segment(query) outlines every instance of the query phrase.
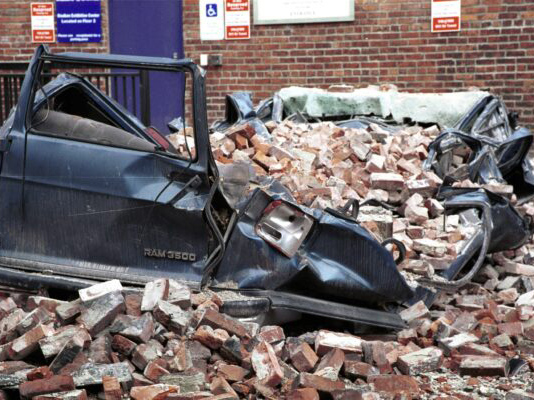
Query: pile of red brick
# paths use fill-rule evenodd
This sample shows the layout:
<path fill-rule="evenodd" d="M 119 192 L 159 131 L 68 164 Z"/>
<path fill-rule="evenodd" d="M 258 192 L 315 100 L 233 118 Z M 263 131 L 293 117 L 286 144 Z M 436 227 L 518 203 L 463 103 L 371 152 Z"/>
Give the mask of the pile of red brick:
<path fill-rule="evenodd" d="M 393 217 L 393 213 L 378 207 L 361 207 L 359 222 L 376 236 L 379 241 L 392 237 L 401 241 L 406 246 L 409 259 L 401 267 L 409 273 L 432 277 L 436 271 L 445 269 L 457 256 L 473 234 L 473 227 L 463 226 L 457 214 L 444 219 L 442 204 L 434 198 L 443 181 L 433 172 L 423 170 L 423 162 L 428 158 L 428 146 L 440 132 L 436 125 L 425 129 L 417 126 L 397 126 L 392 133 L 377 124 L 370 124 L 368 129 L 341 128 L 331 123 L 299 124 L 291 122 L 276 123 L 270 122 L 266 125 L 271 135 L 270 140 L 257 134 L 250 124 L 234 126 L 224 133 L 217 132 L 211 136 L 213 151 L 217 161 L 224 164 L 239 162 L 249 163 L 258 177 L 270 175 L 286 186 L 298 203 L 307 206 L 321 208 L 329 207 L 338 208 L 353 198 L 362 201 L 375 199 L 395 207 L 399 216 Z M 515 252 L 510 252 L 494 261 L 508 273 L 515 275 L 534 276 L 534 267 L 529 265 L 534 258 L 534 246 L 528 245 Z M 507 197 L 515 204 L 516 199 L 511 185 L 492 184 L 483 186 L 493 192 Z M 469 152 L 454 156 L 453 165 L 459 168 L 468 160 Z M 521 213 L 534 216 L 534 203 L 529 203 L 517 208 Z M 464 187 L 477 187 L 467 180 L 454 185 Z M 486 287 L 492 291 L 499 282 L 492 279 Z"/>
<path fill-rule="evenodd" d="M 430 311 L 421 303 L 403 311 L 402 316 L 410 328 L 394 334 L 358 336 L 352 334 L 322 330 L 288 338 L 280 326 L 260 326 L 253 322 L 241 322 L 220 312 L 224 297 L 211 292 L 194 293 L 176 281 L 161 279 L 147 284 L 144 291 L 123 288 L 118 281 L 106 282 L 80 291 L 80 300 L 67 302 L 36 296 L 15 295 L 0 301 L 0 358 L 0 397 L 7 398 L 18 390 L 21 398 L 41 400 L 101 398 L 116 400 L 128 396 L 136 400 L 226 399 L 259 398 L 297 400 L 327 398 L 339 399 L 448 398 L 469 398 L 468 390 L 484 390 L 495 398 L 532 399 L 534 358 L 534 316 L 534 291 L 522 295 L 513 307 L 489 300 L 481 290 L 475 295 L 456 295 L 447 306 L 439 303 L 436 310 Z M 463 383 L 457 389 L 452 385 L 455 379 Z"/>

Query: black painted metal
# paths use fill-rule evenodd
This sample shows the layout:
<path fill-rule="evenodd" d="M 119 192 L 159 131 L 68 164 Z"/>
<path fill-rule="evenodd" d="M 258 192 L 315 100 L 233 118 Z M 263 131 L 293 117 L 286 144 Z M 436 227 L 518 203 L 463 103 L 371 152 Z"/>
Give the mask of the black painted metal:
<path fill-rule="evenodd" d="M 406 325 L 398 314 L 386 312 L 380 310 L 356 306 L 289 293 L 281 291 L 260 291 L 251 290 L 241 292 L 249 296 L 268 298 L 270 300 L 272 309 L 285 309 L 332 318 L 359 323 L 367 325 L 400 330 L 405 329 Z"/>
<path fill-rule="evenodd" d="M 21 270 L 76 277 L 86 280 L 105 280 L 117 275 L 127 283 L 140 283 L 158 277 L 180 278 L 198 285 L 217 243 L 210 239 L 212 229 L 205 216 L 211 200 L 210 194 L 214 187 L 210 182 L 208 163 L 209 142 L 202 71 L 188 63 L 177 64 L 175 60 L 150 59 L 163 68 L 170 70 L 186 70 L 194 76 L 193 95 L 195 101 L 194 130 L 199 148 L 196 160 L 184 160 L 160 150 L 147 151 L 48 135 L 38 130 L 45 125 L 43 120 L 35 125 L 33 113 L 47 102 L 38 87 L 46 61 L 77 66 L 86 61 L 89 67 L 147 69 L 146 57 L 137 65 L 126 56 L 124 65 L 119 57 L 102 57 L 51 55 L 43 45 L 36 51 L 23 83 L 17 108 L 0 131 L 0 148 L 3 141 L 10 150 L 0 153 L 0 265 Z M 116 126 L 135 136 L 156 144 L 136 119 L 87 81 L 72 75 L 64 75 L 46 85 L 46 92 L 51 100 L 63 89 L 75 87 Z M 201 184 L 189 190 L 183 187 L 195 176 L 200 176 Z"/>

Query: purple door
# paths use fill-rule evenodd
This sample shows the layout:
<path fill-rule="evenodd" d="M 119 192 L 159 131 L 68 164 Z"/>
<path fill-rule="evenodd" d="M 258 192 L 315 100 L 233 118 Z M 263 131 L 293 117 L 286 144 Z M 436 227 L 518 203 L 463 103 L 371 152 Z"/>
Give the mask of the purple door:
<path fill-rule="evenodd" d="M 133 55 L 183 58 L 182 0 L 109 0 L 109 15 L 110 49 L 112 53 Z M 166 126 L 168 122 L 177 117 L 182 115 L 184 92 L 184 81 L 180 75 L 167 73 L 150 72 L 150 123 L 162 132 L 168 133 Z"/>

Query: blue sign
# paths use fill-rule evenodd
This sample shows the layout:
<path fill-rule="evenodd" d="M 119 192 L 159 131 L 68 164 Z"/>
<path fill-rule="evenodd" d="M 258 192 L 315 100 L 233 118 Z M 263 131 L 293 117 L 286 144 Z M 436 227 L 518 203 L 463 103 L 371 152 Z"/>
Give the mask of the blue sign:
<path fill-rule="evenodd" d="M 101 0 L 56 0 L 57 26 L 57 42 L 73 43 L 94 42 L 101 42 L 102 38 L 102 28 L 101 23 L 102 19 L 101 8 Z"/>
<path fill-rule="evenodd" d="M 217 4 L 207 4 L 206 7 L 206 16 L 209 17 L 217 17 L 218 15 Z"/>

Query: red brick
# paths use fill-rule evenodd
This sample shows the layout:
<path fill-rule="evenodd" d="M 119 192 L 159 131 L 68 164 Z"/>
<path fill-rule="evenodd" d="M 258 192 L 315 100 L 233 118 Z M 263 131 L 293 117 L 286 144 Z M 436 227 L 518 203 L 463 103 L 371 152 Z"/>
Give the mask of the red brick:
<path fill-rule="evenodd" d="M 343 365 L 345 359 L 345 355 L 343 351 L 339 349 L 333 349 L 322 358 L 317 367 L 315 373 L 317 375 L 329 378 L 334 380 L 338 378 L 339 371 Z"/>
<path fill-rule="evenodd" d="M 297 389 L 289 393 L 286 398 L 288 400 L 319 400 L 319 394 L 317 390 L 313 388 L 303 388 L 301 389 Z"/>
<path fill-rule="evenodd" d="M 308 373 L 301 373 L 298 378 L 298 383 L 300 387 L 309 388 L 313 388 L 321 392 L 331 392 L 345 389 L 345 385 L 342 381 L 338 380 L 333 380 L 316 375 Z"/>
<path fill-rule="evenodd" d="M 260 333 L 257 336 L 258 340 L 262 340 L 267 342 L 271 344 L 281 341 L 285 339 L 285 335 L 283 329 L 278 326 L 265 326 L 260 329 Z"/>
<path fill-rule="evenodd" d="M 143 373 L 147 379 L 152 380 L 150 381 L 158 382 L 160 377 L 164 375 L 168 375 L 170 372 L 163 367 L 156 361 L 152 361 L 147 364 L 147 365 Z"/>
<path fill-rule="evenodd" d="M 506 376 L 506 360 L 504 357 L 494 356 L 465 356 L 461 362 L 460 367 L 460 374 L 474 376 Z"/>
<path fill-rule="evenodd" d="M 259 382 L 267 386 L 274 387 L 281 383 L 283 376 L 284 376 L 276 356 L 274 350 L 270 344 L 266 342 L 262 342 L 254 348 L 251 357 L 251 362 Z"/>
<path fill-rule="evenodd" d="M 291 361 L 293 365 L 298 371 L 303 372 L 307 372 L 311 370 L 315 365 L 319 359 L 313 350 L 307 343 L 304 342 L 300 344 L 295 346 L 290 346 L 290 349 L 289 349 Z"/>
<path fill-rule="evenodd" d="M 59 375 L 43 379 L 25 382 L 21 383 L 19 387 L 20 396 L 23 398 L 31 398 L 39 395 L 57 392 L 67 391 L 75 389 L 73 378 L 70 376 L 65 376 Z"/>
<path fill-rule="evenodd" d="M 239 366 L 233 365 L 221 364 L 218 368 L 218 374 L 223 377 L 227 380 L 231 382 L 243 381 L 247 375 L 249 375 L 250 371 L 246 369 Z"/>
<path fill-rule="evenodd" d="M 137 345 L 136 343 L 126 338 L 121 335 L 115 335 L 112 340 L 111 345 L 113 349 L 114 350 L 122 354 L 127 356 L 131 354 Z"/>
<path fill-rule="evenodd" d="M 207 309 L 204 313 L 200 322 L 199 325 L 206 325 L 210 326 L 215 329 L 219 328 L 224 330 L 231 334 L 240 337 L 247 337 L 248 335 L 246 328 L 239 322 L 231 318 L 217 312 L 211 309 Z"/>
<path fill-rule="evenodd" d="M 122 396 L 122 391 L 121 386 L 117 378 L 109 376 L 104 376 L 102 382 L 105 396 L 105 400 L 121 400 Z"/>
<path fill-rule="evenodd" d="M 376 391 L 389 393 L 394 394 L 402 393 L 415 394 L 419 392 L 419 386 L 416 380 L 410 376 L 392 375 L 379 375 L 377 376 L 371 376 L 368 378 L 368 382 L 372 383 Z"/>
<path fill-rule="evenodd" d="M 41 366 L 43 367 L 39 367 L 32 370 L 27 373 L 27 377 L 28 381 L 30 381 L 49 378 L 49 377 L 53 376 L 53 374 L 50 370 L 48 366 Z"/>

